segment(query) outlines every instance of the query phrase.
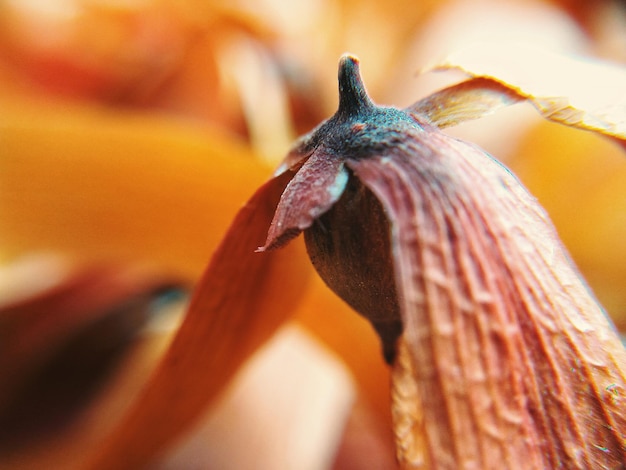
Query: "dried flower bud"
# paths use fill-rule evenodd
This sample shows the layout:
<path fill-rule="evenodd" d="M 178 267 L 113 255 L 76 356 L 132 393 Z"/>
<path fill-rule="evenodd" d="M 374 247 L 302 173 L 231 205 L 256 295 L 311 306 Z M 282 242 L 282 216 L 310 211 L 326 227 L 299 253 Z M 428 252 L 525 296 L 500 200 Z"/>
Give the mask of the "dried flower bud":
<path fill-rule="evenodd" d="M 545 469 L 626 468 L 626 355 L 618 337 L 576 271 L 543 210 L 506 168 L 476 147 L 442 134 L 433 123 L 448 121 L 439 108 L 432 122 L 428 113 L 437 107 L 417 104 L 405 110 L 375 106 L 364 91 L 355 57 L 343 56 L 339 69 L 340 104 L 336 114 L 298 142 L 282 168 L 296 172 L 280 199 L 263 251 L 280 246 L 303 230 L 314 267 L 329 286 L 351 306 L 371 321 L 381 338 L 386 359 L 393 364 L 394 417 L 399 459 L 405 468 Z"/>

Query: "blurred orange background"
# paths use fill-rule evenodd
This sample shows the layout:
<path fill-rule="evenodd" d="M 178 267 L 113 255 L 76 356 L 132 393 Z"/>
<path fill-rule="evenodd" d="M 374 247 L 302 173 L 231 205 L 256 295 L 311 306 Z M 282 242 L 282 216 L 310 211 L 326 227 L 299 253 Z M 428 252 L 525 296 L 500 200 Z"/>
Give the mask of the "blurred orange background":
<path fill-rule="evenodd" d="M 463 79 L 459 73 L 416 73 L 473 41 L 532 43 L 563 54 L 591 56 L 622 64 L 626 61 L 626 8 L 622 2 L 532 1 L 343 1 L 57 0 L 0 0 L 0 308 L 0 338 L 31 331 L 25 319 L 44 311 L 53 324 L 68 304 L 45 306 L 52 293 L 62 291 L 76 308 L 66 329 L 40 336 L 29 355 L 17 356 L 26 371 L 19 379 L 24 395 L 45 375 L 47 360 L 91 322 L 96 309 L 104 316 L 130 298 L 149 305 L 147 319 L 134 329 L 115 367 L 104 370 L 95 393 L 79 405 L 67 408 L 68 420 L 53 419 L 35 433 L 26 432 L 8 446 L 0 446 L 0 467 L 39 469 L 44 461 L 56 468 L 77 467 L 136 394 L 176 327 L 184 301 L 167 302 L 167 326 L 154 328 L 157 307 L 147 301 L 162 285 L 192 287 L 238 209 L 272 172 L 296 137 L 332 114 L 336 106 L 336 63 L 346 50 L 360 57 L 364 80 L 375 102 L 404 107 L 437 89 Z M 163 455 L 157 468 L 394 468 L 389 409 L 389 376 L 370 326 L 347 308 L 315 277 L 305 294 L 290 326 L 251 363 L 194 432 Z M 546 122 L 529 105 L 521 103 L 490 117 L 445 131 L 477 143 L 512 168 L 549 213 L 573 259 L 620 330 L 626 331 L 626 161 L 623 148 L 606 138 Z M 106 285 L 113 294 L 104 300 L 84 290 L 86 285 L 97 292 Z M 0 392 L 0 422 L 13 404 Z M 91 270 L 93 266 L 114 266 L 105 272 Z M 284 364 L 286 354 L 301 362 Z M 312 372 L 297 376 L 302 367 Z"/>

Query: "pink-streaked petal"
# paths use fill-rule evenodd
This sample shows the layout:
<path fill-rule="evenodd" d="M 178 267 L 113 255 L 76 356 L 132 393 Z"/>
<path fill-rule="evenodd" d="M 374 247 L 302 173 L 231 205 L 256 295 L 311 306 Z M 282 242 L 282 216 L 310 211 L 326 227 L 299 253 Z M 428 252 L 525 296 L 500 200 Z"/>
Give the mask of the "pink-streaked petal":
<path fill-rule="evenodd" d="M 289 183 L 284 192 L 270 226 L 266 240 L 260 251 L 268 250 L 282 246 L 312 224 L 316 219 L 327 211 L 340 197 L 344 190 L 348 180 L 348 174 L 341 160 L 318 150 L 312 154 Z"/>
<path fill-rule="evenodd" d="M 399 341 L 394 371 L 394 414 L 400 460 L 409 468 L 462 468 L 471 464 L 479 468 L 614 468 L 625 463 L 626 354 L 615 331 L 573 267 L 544 211 L 505 168 L 477 149 L 433 130 L 411 136 L 402 147 L 391 149 L 387 155 L 361 160 L 348 160 L 347 165 L 380 200 L 391 221 L 392 252 L 404 331 Z"/>

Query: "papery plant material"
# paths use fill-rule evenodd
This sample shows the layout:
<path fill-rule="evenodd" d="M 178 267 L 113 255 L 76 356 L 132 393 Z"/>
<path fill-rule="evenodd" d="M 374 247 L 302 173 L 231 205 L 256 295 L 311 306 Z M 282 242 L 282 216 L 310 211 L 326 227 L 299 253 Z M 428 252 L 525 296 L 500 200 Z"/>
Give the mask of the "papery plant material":
<path fill-rule="evenodd" d="M 194 423 L 224 388 L 244 361 L 254 353 L 291 316 L 296 301 L 304 291 L 310 271 L 298 245 L 290 246 L 288 250 L 260 255 L 253 251 L 263 240 L 281 194 L 292 175 L 285 173 L 262 186 L 236 216 L 223 242 L 218 248 L 198 285 L 184 320 L 171 345 L 144 391 L 127 415 L 85 465 L 92 469 L 135 469 L 146 465 L 166 450 L 169 445 Z"/>
<path fill-rule="evenodd" d="M 177 280 L 170 276 L 164 276 L 144 267 L 115 265 L 76 266 L 69 262 L 51 262 L 43 256 L 23 275 L 19 273 L 21 267 L 15 262 L 13 269 L 6 266 L 0 274 L 20 278 L 22 282 L 36 283 L 22 276 L 27 275 L 58 276 L 51 284 L 31 293 L 20 293 L 14 297 L 5 294 L 0 301 L 0 386 L 0 409 L 4 397 L 15 381 L 47 360 L 48 356 L 83 330 L 122 309 L 126 303 L 138 302 L 150 297 L 151 293 L 177 284 Z M 41 265 L 41 269 L 38 273 L 30 270 Z M 50 268 L 53 263 L 59 266 Z M 132 325 L 129 318 L 128 328 Z"/>
<path fill-rule="evenodd" d="M 596 135 L 563 126 L 555 126 L 548 122 L 540 122 L 531 129 L 513 152 L 507 158 L 507 163 L 552 217 L 561 239 L 566 246 L 600 302 L 610 314 L 618 330 L 626 331 L 626 290 L 623 283 L 626 278 L 626 216 L 626 161 L 623 150 L 609 139 L 600 138 Z"/>
<path fill-rule="evenodd" d="M 440 128 L 450 127 L 469 120 L 476 119 L 493 113 L 499 109 L 525 100 L 522 96 L 496 81 L 488 78 L 477 78 L 472 80 L 468 80 L 441 90 L 430 95 L 406 109 L 410 112 L 415 112 L 427 116 L 430 122 Z"/>
<path fill-rule="evenodd" d="M 618 337 L 576 271 L 544 211 L 507 169 L 476 147 L 444 135 L 429 121 L 446 122 L 445 112 L 433 113 L 433 107 L 416 105 L 406 110 L 374 106 L 364 90 L 355 58 L 348 56 L 341 59 L 339 74 L 340 103 L 337 113 L 298 143 L 281 168 L 296 170 L 278 205 L 263 250 L 278 248 L 303 230 L 312 262 L 326 283 L 349 304 L 371 321 L 381 337 L 385 357 L 393 366 L 393 409 L 399 461 L 406 468 L 542 469 L 547 468 L 622 468 L 626 463 L 626 354 Z M 453 120 L 462 120 L 462 110 Z"/>
<path fill-rule="evenodd" d="M 507 89 L 508 94 L 515 94 L 522 99 L 527 99 L 549 120 L 614 137 L 622 142 L 626 141 L 626 94 L 624 90 L 626 81 L 626 70 L 618 66 L 593 60 L 567 57 L 524 45 L 517 46 L 480 43 L 466 48 L 451 55 L 433 68 L 437 70 L 458 69 L 474 77 L 485 78 L 494 80 Z"/>
<path fill-rule="evenodd" d="M 182 328 L 142 397 L 90 462 L 88 468 L 135 468 L 151 461 L 209 405 L 247 357 L 286 319 L 307 274 L 290 251 L 275 250 L 304 230 L 310 256 L 326 283 L 371 321 L 381 336 L 385 358 L 393 364 L 393 408 L 399 460 L 405 468 L 618 468 L 625 463 L 625 431 L 624 404 L 626 355 L 618 338 L 570 262 L 543 210 L 504 167 L 477 148 L 442 134 L 432 123 L 446 123 L 445 113 L 428 117 L 428 107 L 413 106 L 406 110 L 377 107 L 369 99 L 359 77 L 357 60 L 347 55 L 339 64 L 340 106 L 335 115 L 297 143 L 274 178 L 260 188 L 239 213 L 201 280 Z M 458 93 L 439 93 L 438 107 Z M 260 254 L 251 253 L 253 246 L 261 245 L 268 225 L 268 233 Z M 478 108 L 482 91 L 470 86 Z M 463 121 L 463 111 L 457 108 L 454 122 Z M 468 119 L 484 112 L 468 110 Z"/>
<path fill-rule="evenodd" d="M 231 118 L 231 108 L 216 91 L 221 87 L 216 57 L 223 45 L 225 37 L 238 35 L 268 41 L 273 37 L 270 27 L 236 6 L 226 6 L 216 2 L 193 1 L 189 2 L 157 1 L 134 3 L 91 2 L 79 0 L 62 9 L 44 8 L 40 5 L 4 2 L 0 19 L 0 63 L 11 68 L 10 73 L 19 73 L 13 80 L 34 83 L 51 93 L 118 103 L 172 105 L 172 95 L 177 97 L 175 105 L 178 111 L 196 113 L 198 101 L 203 104 L 202 116 L 211 120 L 225 121 L 212 108 L 217 108 Z M 199 49 L 203 51 L 202 60 L 189 60 Z M 195 103 L 186 94 L 193 87 Z"/>

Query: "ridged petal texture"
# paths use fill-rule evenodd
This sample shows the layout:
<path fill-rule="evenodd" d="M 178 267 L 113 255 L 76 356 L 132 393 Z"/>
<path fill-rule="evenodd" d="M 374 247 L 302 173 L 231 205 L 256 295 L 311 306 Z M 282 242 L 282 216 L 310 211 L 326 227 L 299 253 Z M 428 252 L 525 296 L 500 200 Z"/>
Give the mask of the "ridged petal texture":
<path fill-rule="evenodd" d="M 284 192 L 274 220 L 298 220 L 290 236 L 304 229 L 308 252 L 317 271 L 331 289 L 372 323 L 382 340 L 384 356 L 393 367 L 393 414 L 399 461 L 404 468 L 463 469 L 614 469 L 626 466 L 626 353 L 616 332 L 573 265 L 546 213 L 509 170 L 477 147 L 445 135 L 434 124 L 449 125 L 445 113 L 434 113 L 428 101 L 404 110 L 374 106 L 365 94 L 355 58 L 346 55 L 339 64 L 340 111 L 308 136 L 299 154 L 312 156 L 297 172 L 298 191 L 311 192 L 311 198 Z M 486 83 L 442 91 L 434 102 L 456 101 L 467 91 L 478 102 L 468 108 L 453 107 L 454 122 L 484 114 L 492 85 Z M 344 164 L 349 178 L 335 203 L 318 194 L 336 193 L 336 174 Z M 270 231 L 270 241 L 281 236 Z"/>
<path fill-rule="evenodd" d="M 624 350 L 606 317 L 573 267 L 544 211 L 506 169 L 477 148 L 446 136 L 435 130 L 408 136 L 405 143 L 377 157 L 346 162 L 382 204 L 390 220 L 393 261 L 404 331 L 399 341 L 393 373 L 394 414 L 399 457 L 406 468 L 542 469 L 547 468 L 622 468 L 626 460 L 626 420 L 624 416 L 626 386 Z"/>

